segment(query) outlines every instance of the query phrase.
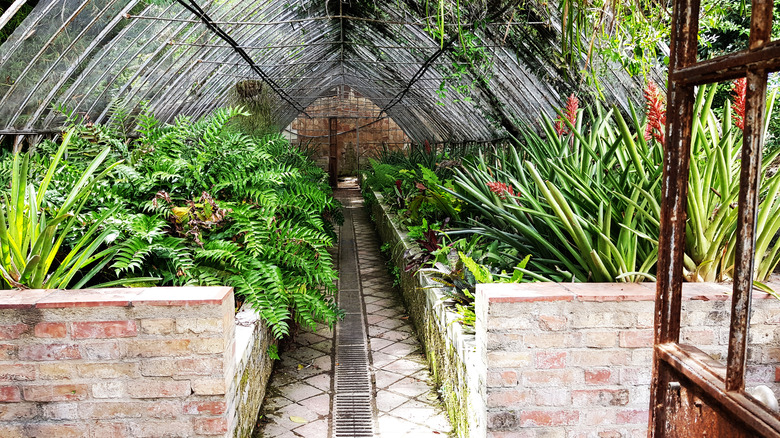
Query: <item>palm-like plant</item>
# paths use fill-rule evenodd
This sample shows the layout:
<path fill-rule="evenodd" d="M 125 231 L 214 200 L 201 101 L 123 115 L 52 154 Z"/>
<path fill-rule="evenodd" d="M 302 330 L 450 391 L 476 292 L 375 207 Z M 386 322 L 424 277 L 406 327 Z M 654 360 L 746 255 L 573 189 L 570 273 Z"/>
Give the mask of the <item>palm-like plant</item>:
<path fill-rule="evenodd" d="M 73 133 L 72 131 L 66 134 L 37 189 L 29 180 L 30 155 L 16 153 L 13 158 L 10 196 L 3 194 L 3 203 L 0 207 L 0 273 L 6 286 L 17 288 L 80 288 L 106 264 L 114 253 L 114 249 L 105 249 L 102 244 L 115 232 L 110 228 L 103 227 L 103 221 L 117 209 L 113 208 L 105 209 L 90 228 L 78 238 L 64 257 L 57 258 L 67 236 L 73 229 L 77 221 L 76 217 L 88 199 L 92 188 L 96 182 L 105 177 L 116 164 L 108 166 L 96 176 L 95 173 L 110 152 L 107 148 L 100 152 L 91 162 L 67 195 L 63 203 L 50 211 L 42 207 L 45 195 Z M 82 270 L 93 263 L 95 268 L 85 274 Z M 74 285 L 70 284 L 80 276 L 80 280 Z"/>

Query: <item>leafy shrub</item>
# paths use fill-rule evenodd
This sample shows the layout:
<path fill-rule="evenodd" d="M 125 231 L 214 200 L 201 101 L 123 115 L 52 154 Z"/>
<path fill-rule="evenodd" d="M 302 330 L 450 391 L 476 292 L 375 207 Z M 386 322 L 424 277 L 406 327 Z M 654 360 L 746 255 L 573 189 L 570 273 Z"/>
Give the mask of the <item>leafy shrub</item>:
<path fill-rule="evenodd" d="M 80 125 L 73 136 L 67 160 L 49 158 L 53 143 L 42 144 L 30 167 L 44 168 L 48 164 L 59 171 L 53 173 L 46 200 L 53 204 L 80 184 L 74 176 L 86 169 L 106 177 L 92 182 L 92 195 L 79 199 L 81 211 L 72 211 L 75 235 L 88 235 L 104 221 L 112 229 L 112 241 L 104 237 L 101 250 L 116 256 L 103 261 L 88 286 L 101 281 L 136 281 L 142 284 L 181 285 L 229 285 L 266 320 L 277 338 L 289 333 L 292 320 L 315 328 L 316 322 L 334 323 L 341 315 L 333 297 L 337 275 L 327 249 L 334 244 L 334 224 L 342 220 L 340 205 L 330 194 L 326 174 L 293 148 L 280 136 L 251 137 L 236 131 L 229 122 L 236 117 L 248 115 L 239 109 L 220 109 L 198 122 L 180 116 L 171 125 L 162 125 L 147 111 L 139 115 L 139 139 L 131 141 L 123 136 L 122 131 L 108 126 Z M 78 249 L 78 238 L 64 243 Z M 89 164 L 98 149 L 101 159 Z M 40 180 L 40 172 L 33 172 L 32 180 Z"/>

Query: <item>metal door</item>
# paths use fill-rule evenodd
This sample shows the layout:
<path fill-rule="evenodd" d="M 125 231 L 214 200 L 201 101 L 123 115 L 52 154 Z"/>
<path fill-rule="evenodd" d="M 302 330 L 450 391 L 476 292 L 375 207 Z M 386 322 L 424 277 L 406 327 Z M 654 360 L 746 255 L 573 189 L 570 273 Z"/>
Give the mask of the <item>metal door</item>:
<path fill-rule="evenodd" d="M 751 303 L 757 193 L 763 139 L 764 113 L 768 72 L 780 70 L 780 42 L 770 40 L 773 0 L 753 0 L 749 46 L 747 50 L 705 61 L 697 61 L 698 28 L 700 9 L 700 0 L 676 0 L 673 13 L 666 136 L 668 142 L 665 149 L 655 322 L 654 358 L 651 394 L 649 437 L 742 437 L 755 436 L 780 437 L 780 419 L 744 391 L 745 360 Z M 747 77 L 747 90 L 739 201 L 735 266 L 728 357 L 726 367 L 714 361 L 695 347 L 679 344 L 682 275 L 690 149 L 695 86 L 733 79 Z"/>

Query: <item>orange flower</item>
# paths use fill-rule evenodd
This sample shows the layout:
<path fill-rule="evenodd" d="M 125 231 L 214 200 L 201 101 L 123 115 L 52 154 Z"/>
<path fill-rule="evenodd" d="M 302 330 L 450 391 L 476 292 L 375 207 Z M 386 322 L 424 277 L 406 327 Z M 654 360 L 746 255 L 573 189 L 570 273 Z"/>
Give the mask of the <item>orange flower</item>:
<path fill-rule="evenodd" d="M 499 196 L 502 200 L 506 199 L 507 192 L 509 195 L 514 196 L 515 194 L 512 187 L 504 183 L 498 182 L 488 182 L 487 185 L 491 191 Z"/>
<path fill-rule="evenodd" d="M 567 100 L 566 108 L 561 109 L 566 118 L 573 126 L 576 122 L 579 105 L 579 101 L 573 92 Z M 564 123 L 564 119 L 559 115 L 555 122 L 554 129 L 559 136 L 567 134 L 570 132 L 568 126 Z"/>
<path fill-rule="evenodd" d="M 652 138 L 656 139 L 659 143 L 663 145 L 665 140 L 664 136 L 664 132 L 666 121 L 666 110 L 661 91 L 654 82 L 649 82 L 644 91 L 644 96 L 646 100 L 647 110 L 647 122 L 644 135 L 645 140 L 648 141 Z"/>
<path fill-rule="evenodd" d="M 733 93 L 734 101 L 732 104 L 732 117 L 737 127 L 744 131 L 746 91 L 746 78 L 735 79 Z"/>

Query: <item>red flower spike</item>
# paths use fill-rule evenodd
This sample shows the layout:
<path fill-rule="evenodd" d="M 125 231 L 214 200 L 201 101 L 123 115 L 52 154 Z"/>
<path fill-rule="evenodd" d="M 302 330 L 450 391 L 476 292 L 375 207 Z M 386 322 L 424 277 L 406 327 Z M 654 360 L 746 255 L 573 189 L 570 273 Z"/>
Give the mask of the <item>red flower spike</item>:
<path fill-rule="evenodd" d="M 512 196 L 516 196 L 515 195 L 513 188 L 504 183 L 498 182 L 488 182 L 487 185 L 492 192 L 498 195 L 502 200 L 506 200 L 506 195 L 507 193 Z"/>
<path fill-rule="evenodd" d="M 646 100 L 647 112 L 647 122 L 644 135 L 645 140 L 649 141 L 652 137 L 662 145 L 665 143 L 665 136 L 664 132 L 666 121 L 666 109 L 661 90 L 652 82 L 649 81 L 644 91 L 644 96 Z"/>
<path fill-rule="evenodd" d="M 573 126 L 576 122 L 578 109 L 579 109 L 579 100 L 573 93 L 568 97 L 566 107 L 562 109 L 565 119 L 569 121 Z M 568 126 L 564 123 L 564 119 L 559 115 L 554 124 L 554 129 L 559 136 L 567 134 L 570 132 Z"/>
<path fill-rule="evenodd" d="M 734 101 L 732 104 L 732 118 L 734 121 L 736 126 L 743 130 L 744 130 L 745 111 L 746 93 L 746 78 L 735 79 L 733 93 Z"/>

